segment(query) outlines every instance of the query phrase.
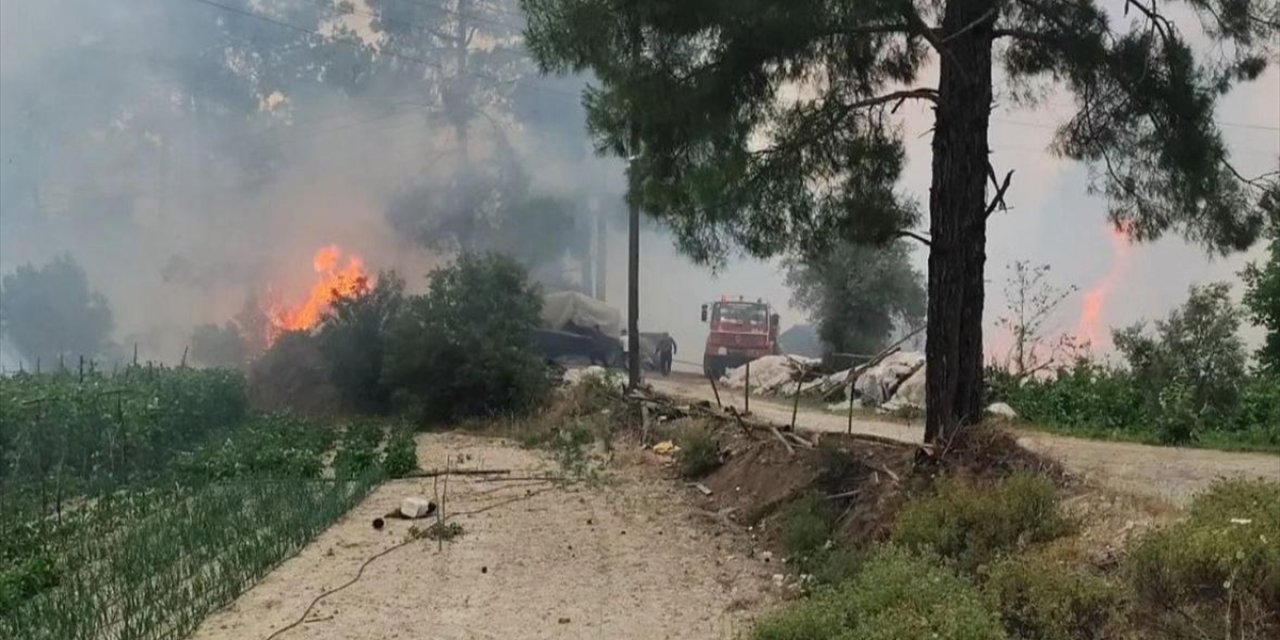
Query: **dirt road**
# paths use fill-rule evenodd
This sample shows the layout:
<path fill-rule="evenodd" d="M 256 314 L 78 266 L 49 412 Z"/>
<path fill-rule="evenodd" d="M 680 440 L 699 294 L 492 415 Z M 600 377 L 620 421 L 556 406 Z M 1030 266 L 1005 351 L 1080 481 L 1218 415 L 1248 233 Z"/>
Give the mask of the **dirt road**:
<path fill-rule="evenodd" d="M 602 486 L 558 487 L 546 482 L 494 482 L 459 476 L 451 477 L 446 512 L 460 514 L 496 504 L 486 512 L 455 517 L 465 533 L 439 550 L 436 541 L 417 540 L 373 562 L 356 584 L 323 600 L 300 625 L 278 637 L 285 639 L 430 638 L 434 640 L 541 638 L 730 639 L 774 599 L 771 576 L 778 568 L 746 557 L 749 541 L 714 531 L 666 480 L 624 471 L 620 476 Z M 383 532 L 373 530 L 371 520 L 397 507 L 403 495 L 433 496 L 432 479 L 387 482 L 354 510 L 230 606 L 208 618 L 192 637 L 197 640 L 261 640 L 299 618 L 317 594 L 350 580 L 366 559 L 402 541 L 410 522 L 389 519 Z M 448 455 L 455 467 L 512 469 L 521 474 L 540 474 L 554 468 L 545 455 L 492 439 L 446 434 L 421 436 L 418 454 L 422 467 L 442 468 Z"/>
<path fill-rule="evenodd" d="M 1078 439 L 1035 432 L 1023 432 L 1018 439 L 1024 446 L 1057 459 L 1070 471 L 1088 481 L 1110 489 L 1146 496 L 1167 499 L 1180 506 L 1219 477 L 1257 477 L 1280 480 L 1280 456 L 1254 453 L 1235 453 Z M 713 389 L 706 380 L 698 376 L 673 375 L 670 379 L 653 376 L 647 380 L 660 392 L 689 399 L 714 401 Z M 855 432 L 882 436 L 906 442 L 922 442 L 924 425 L 862 418 L 855 415 L 853 426 Z M 848 428 L 848 417 L 803 406 L 799 408 L 798 427 L 814 431 L 843 432 Z M 792 405 L 753 397 L 750 401 L 750 409 L 757 417 L 782 424 L 791 424 Z M 730 392 L 721 389 L 721 401 L 742 409 L 744 404 L 741 390 Z"/>

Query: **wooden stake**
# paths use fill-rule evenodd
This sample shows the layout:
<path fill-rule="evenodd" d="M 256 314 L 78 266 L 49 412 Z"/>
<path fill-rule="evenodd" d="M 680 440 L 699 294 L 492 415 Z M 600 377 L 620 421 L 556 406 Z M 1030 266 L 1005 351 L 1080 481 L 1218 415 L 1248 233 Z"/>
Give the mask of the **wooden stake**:
<path fill-rule="evenodd" d="M 793 431 L 795 430 L 798 411 L 798 406 L 800 399 L 800 394 L 803 382 L 804 375 L 802 371 L 797 374 L 797 385 L 793 405 L 793 411 L 791 419 L 790 430 Z"/>
<path fill-rule="evenodd" d="M 718 407 L 723 408 L 723 405 L 720 398 L 720 394 L 718 392 L 718 388 L 714 376 L 708 373 L 708 380 L 710 381 L 716 401 Z"/>
<path fill-rule="evenodd" d="M 750 379 L 751 379 L 750 372 L 750 360 L 748 360 L 745 366 L 745 376 L 744 399 L 744 414 L 750 414 L 749 405 L 749 401 L 751 384 Z"/>

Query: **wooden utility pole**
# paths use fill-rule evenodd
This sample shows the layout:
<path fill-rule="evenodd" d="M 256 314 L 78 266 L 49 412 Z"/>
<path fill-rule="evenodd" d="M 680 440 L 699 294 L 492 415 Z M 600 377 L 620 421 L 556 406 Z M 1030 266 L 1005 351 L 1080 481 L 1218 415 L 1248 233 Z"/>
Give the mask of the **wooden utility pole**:
<path fill-rule="evenodd" d="M 639 155 L 639 128 L 632 124 L 630 139 L 628 164 L 629 192 L 628 282 L 628 375 L 630 389 L 637 389 L 641 382 L 639 330 L 638 326 L 639 304 L 639 220 L 640 216 L 639 201 L 639 180 L 635 165 Z"/>
<path fill-rule="evenodd" d="M 606 289 L 607 285 L 607 261 L 608 215 L 605 208 L 597 207 L 595 219 L 595 232 L 596 238 L 595 243 L 596 249 L 593 272 L 594 280 L 594 292 L 597 299 L 603 302 L 607 301 Z"/>

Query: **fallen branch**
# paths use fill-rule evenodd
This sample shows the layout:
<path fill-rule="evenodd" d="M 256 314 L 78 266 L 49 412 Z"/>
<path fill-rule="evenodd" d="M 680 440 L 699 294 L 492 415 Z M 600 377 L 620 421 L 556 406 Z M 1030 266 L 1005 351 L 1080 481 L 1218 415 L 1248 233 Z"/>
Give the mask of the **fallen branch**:
<path fill-rule="evenodd" d="M 402 477 L 408 478 L 417 478 L 438 477 L 452 475 L 474 476 L 505 475 L 511 474 L 513 470 L 507 469 L 437 469 L 435 470 L 429 470 L 412 472 Z"/>
<path fill-rule="evenodd" d="M 791 456 L 795 454 L 794 448 L 791 444 L 776 427 L 770 426 L 769 429 L 778 440 L 781 441 L 788 451 Z"/>

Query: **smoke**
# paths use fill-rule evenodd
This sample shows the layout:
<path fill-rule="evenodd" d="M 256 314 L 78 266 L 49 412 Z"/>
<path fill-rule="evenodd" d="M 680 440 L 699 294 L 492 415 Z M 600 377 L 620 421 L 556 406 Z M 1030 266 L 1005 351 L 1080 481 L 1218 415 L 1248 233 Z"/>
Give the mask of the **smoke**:
<path fill-rule="evenodd" d="M 583 78 L 537 79 L 528 63 L 529 81 L 495 84 L 505 90 L 475 116 L 464 140 L 441 107 L 439 81 L 410 60 L 389 62 L 371 51 L 332 41 L 320 41 L 272 23 L 187 0 L 143 4 L 121 0 L 3 0 L 0 15 L 0 272 L 68 253 L 86 269 L 92 286 L 110 299 L 118 325 L 114 339 L 129 350 L 136 341 L 144 358 L 175 361 L 186 347 L 194 325 L 231 320 L 250 295 L 270 291 L 305 296 L 314 279 L 313 254 L 329 244 L 361 257 L 370 272 L 392 268 L 404 274 L 411 290 L 423 288 L 426 274 L 450 259 L 450 252 L 403 233 L 388 221 L 388 210 L 408 189 L 424 188 L 428 203 L 442 197 L 464 161 L 478 167 L 512 162 L 522 170 L 529 196 L 560 198 L 590 227 L 592 215 L 619 217 L 623 184 L 619 162 L 591 156 L 578 97 Z M 227 1 L 246 11 L 342 37 L 370 38 L 369 2 L 354 3 L 358 13 L 343 15 L 320 0 Z M 569 265 L 567 280 L 582 279 L 582 265 Z M 4 347 L 5 367 L 14 359 L 10 345 Z M 382 77 L 368 71 L 375 62 L 383 65 Z"/>

